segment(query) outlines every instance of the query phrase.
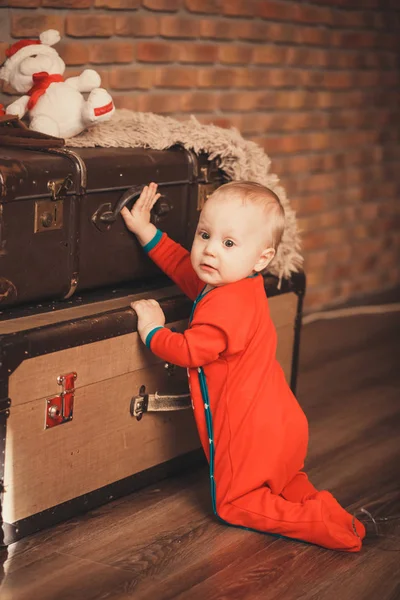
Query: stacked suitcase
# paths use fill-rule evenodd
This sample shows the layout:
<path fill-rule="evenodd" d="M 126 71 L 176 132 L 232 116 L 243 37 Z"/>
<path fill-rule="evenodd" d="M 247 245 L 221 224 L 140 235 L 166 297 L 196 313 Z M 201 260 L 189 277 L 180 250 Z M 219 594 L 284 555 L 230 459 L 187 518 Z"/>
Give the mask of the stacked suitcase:
<path fill-rule="evenodd" d="M 46 147 L 33 149 L 0 145 L 0 448 L 3 457 L 0 474 L 4 487 L 2 498 L 4 541 L 6 545 L 24 536 L 124 494 L 181 469 L 204 461 L 191 410 L 174 410 L 190 406 L 186 370 L 164 363 L 146 348 L 136 332 L 136 315 L 129 307 L 134 298 L 157 298 L 166 315 L 168 326 L 183 331 L 190 313 L 192 303 L 158 270 L 126 228 L 119 214 L 122 205 L 131 206 L 145 183 L 156 181 L 163 196 L 153 209 L 153 223 L 189 250 L 201 208 L 209 194 L 226 180 L 217 163 L 178 146 L 167 150 Z M 276 277 L 265 276 L 265 285 L 278 335 L 278 358 L 293 389 L 296 382 L 301 308 L 305 285 L 304 274 L 296 274 L 278 289 Z"/>

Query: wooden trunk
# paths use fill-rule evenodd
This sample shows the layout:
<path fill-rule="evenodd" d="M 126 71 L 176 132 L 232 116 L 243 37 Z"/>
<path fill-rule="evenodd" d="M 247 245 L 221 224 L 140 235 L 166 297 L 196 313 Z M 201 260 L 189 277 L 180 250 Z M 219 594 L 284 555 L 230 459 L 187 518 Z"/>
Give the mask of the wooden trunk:
<path fill-rule="evenodd" d="M 174 285 L 87 303 L 56 306 L 54 311 L 21 312 L 15 318 L 15 310 L 0 324 L 2 363 L 0 370 L 0 411 L 5 455 L 2 509 L 6 544 L 35 531 L 134 490 L 157 479 L 204 460 L 191 410 L 147 413 L 138 421 L 131 413 L 131 400 L 144 385 L 147 393 L 174 394 L 188 393 L 186 369 L 169 368 L 142 343 L 136 331 L 136 315 L 128 306 L 136 298 L 150 297 L 158 299 L 166 315 L 168 326 L 181 331 L 186 327 L 192 304 Z M 278 332 L 278 359 L 293 390 L 295 388 L 299 342 L 299 317 L 304 289 L 304 277 L 300 276 L 284 282 L 279 292 L 274 278 L 265 278 L 266 291 L 270 297 L 271 314 Z M 73 418 L 61 424 L 53 424 L 48 412 L 62 392 L 58 377 L 76 372 L 73 397 Z"/>

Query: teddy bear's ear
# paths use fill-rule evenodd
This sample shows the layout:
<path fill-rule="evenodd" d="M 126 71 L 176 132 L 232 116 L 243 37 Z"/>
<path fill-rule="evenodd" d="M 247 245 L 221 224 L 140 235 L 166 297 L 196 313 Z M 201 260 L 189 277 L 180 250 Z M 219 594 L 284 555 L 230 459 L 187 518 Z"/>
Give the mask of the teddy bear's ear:
<path fill-rule="evenodd" d="M 51 29 L 41 33 L 39 37 L 42 44 L 49 45 L 47 46 L 52 46 L 59 42 L 61 38 L 60 34 L 57 30 Z"/>

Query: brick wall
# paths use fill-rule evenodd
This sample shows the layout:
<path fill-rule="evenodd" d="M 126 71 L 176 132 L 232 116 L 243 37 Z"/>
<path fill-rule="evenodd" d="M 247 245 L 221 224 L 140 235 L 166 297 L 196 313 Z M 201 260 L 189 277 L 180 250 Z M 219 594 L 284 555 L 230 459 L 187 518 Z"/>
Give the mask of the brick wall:
<path fill-rule="evenodd" d="M 281 0 L 5 0 L 0 0 L 0 54 L 2 60 L 8 43 L 18 38 L 34 36 L 48 28 L 57 28 L 64 38 L 57 47 L 68 66 L 67 74 L 76 74 L 89 64 L 100 72 L 104 86 L 110 90 L 118 107 L 160 113 L 182 118 L 194 113 L 202 122 L 237 127 L 245 137 L 259 143 L 272 158 L 272 170 L 278 173 L 297 212 L 302 230 L 308 280 L 307 306 L 309 310 L 372 292 L 396 287 L 400 283 L 399 184 L 400 161 L 399 138 L 399 60 L 400 6 L 396 0 L 315 0 L 308 2 Z M 12 97 L 3 95 L 0 100 L 8 105 Z"/>

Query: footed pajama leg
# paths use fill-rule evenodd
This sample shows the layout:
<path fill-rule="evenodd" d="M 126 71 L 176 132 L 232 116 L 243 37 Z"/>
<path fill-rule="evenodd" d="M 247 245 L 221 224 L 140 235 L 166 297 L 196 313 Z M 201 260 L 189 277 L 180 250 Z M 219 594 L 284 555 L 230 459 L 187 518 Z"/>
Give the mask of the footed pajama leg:
<path fill-rule="evenodd" d="M 358 552 L 361 548 L 361 536 L 355 533 L 351 521 L 351 516 L 346 513 L 328 492 L 317 492 L 313 497 L 300 502 L 292 502 L 280 496 L 272 494 L 270 488 L 264 486 L 229 502 L 217 502 L 217 513 L 220 518 L 231 524 L 247 527 L 262 532 L 276 534 L 312 543 L 331 549 L 352 552 Z M 343 513 L 349 517 L 349 521 L 344 517 Z"/>
<path fill-rule="evenodd" d="M 331 519 L 340 523 L 347 528 L 353 527 L 353 516 L 349 513 L 341 506 L 330 492 L 326 491 L 318 491 L 309 480 L 305 472 L 298 472 L 295 476 L 284 488 L 281 493 L 282 497 L 292 502 L 305 502 L 307 499 L 318 498 L 326 505 L 331 515 Z M 356 529 L 356 533 L 362 540 L 365 536 L 365 529 L 362 523 L 354 518 L 354 526 Z"/>

